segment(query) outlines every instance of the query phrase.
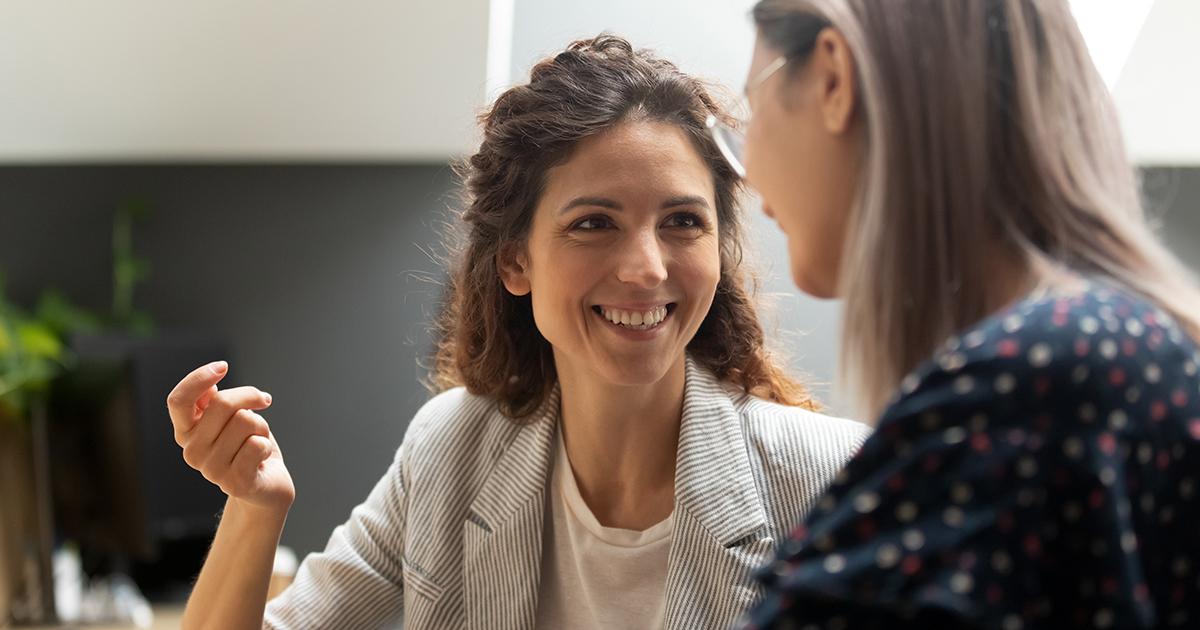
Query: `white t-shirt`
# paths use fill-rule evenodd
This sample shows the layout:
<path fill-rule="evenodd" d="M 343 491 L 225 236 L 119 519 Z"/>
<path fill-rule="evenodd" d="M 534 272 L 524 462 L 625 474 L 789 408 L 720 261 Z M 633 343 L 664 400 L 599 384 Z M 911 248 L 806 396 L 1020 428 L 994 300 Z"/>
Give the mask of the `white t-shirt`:
<path fill-rule="evenodd" d="M 582 498 L 567 455 L 560 428 L 557 438 L 557 450 L 549 495 L 544 529 L 541 573 L 536 620 L 536 629 L 591 630 L 619 628 L 656 630 L 664 627 L 667 568 L 672 529 L 672 516 L 642 532 L 601 526 Z"/>

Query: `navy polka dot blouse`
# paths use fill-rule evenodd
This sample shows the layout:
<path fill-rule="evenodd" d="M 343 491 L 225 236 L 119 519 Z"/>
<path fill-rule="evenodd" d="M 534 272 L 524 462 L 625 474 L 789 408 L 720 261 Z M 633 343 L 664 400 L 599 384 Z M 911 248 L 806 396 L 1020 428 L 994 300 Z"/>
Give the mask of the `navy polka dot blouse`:
<path fill-rule="evenodd" d="M 1091 282 L 1078 291 L 1028 299 L 998 313 L 955 338 L 904 381 L 873 434 L 808 517 L 780 546 L 778 559 L 757 574 L 767 587 L 766 599 L 749 615 L 746 628 L 844 629 L 895 628 L 953 628 L 1024 629 L 1200 627 L 1200 384 L 1197 346 L 1162 309 L 1104 283 Z"/>

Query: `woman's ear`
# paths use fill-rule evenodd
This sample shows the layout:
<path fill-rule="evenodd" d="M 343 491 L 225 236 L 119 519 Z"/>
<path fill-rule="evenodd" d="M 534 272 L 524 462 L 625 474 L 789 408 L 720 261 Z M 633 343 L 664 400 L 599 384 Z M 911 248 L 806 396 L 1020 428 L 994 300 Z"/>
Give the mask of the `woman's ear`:
<path fill-rule="evenodd" d="M 515 296 L 527 295 L 531 290 L 531 285 L 528 276 L 528 261 L 523 248 L 510 244 L 502 247 L 496 262 L 498 272 L 503 283 L 508 291 Z"/>
<path fill-rule="evenodd" d="M 855 60 L 846 40 L 841 32 L 833 28 L 826 28 L 819 33 L 812 56 L 813 66 L 817 79 L 818 101 L 820 105 L 825 128 L 830 133 L 839 135 L 849 131 L 854 121 L 854 116 L 859 96 Z"/>

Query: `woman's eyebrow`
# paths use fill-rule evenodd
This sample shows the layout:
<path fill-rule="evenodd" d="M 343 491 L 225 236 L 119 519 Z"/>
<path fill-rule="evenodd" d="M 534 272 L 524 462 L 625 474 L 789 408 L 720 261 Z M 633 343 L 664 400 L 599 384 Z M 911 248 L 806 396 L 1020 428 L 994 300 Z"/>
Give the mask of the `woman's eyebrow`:
<path fill-rule="evenodd" d="M 623 206 L 618 202 L 609 198 L 588 196 L 574 198 L 560 209 L 559 215 L 579 206 L 587 206 L 600 207 L 623 212 Z M 709 203 L 704 197 L 695 195 L 682 195 L 667 199 L 662 205 L 662 209 L 688 205 L 694 205 L 709 208 Z"/>
<path fill-rule="evenodd" d="M 695 205 L 707 208 L 709 205 L 708 201 L 704 197 L 693 195 L 684 195 L 671 198 L 664 202 L 662 208 L 668 208 L 686 205 Z"/>
<path fill-rule="evenodd" d="M 562 214 L 578 206 L 590 206 L 601 207 L 619 211 L 623 210 L 621 204 L 614 200 L 608 198 L 584 196 L 575 198 L 569 202 L 558 212 Z"/>

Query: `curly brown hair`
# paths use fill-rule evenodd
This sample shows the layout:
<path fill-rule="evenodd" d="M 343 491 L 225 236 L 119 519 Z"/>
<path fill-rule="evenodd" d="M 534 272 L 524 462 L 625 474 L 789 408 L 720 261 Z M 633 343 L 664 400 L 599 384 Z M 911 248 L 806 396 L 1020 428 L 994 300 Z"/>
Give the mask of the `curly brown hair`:
<path fill-rule="evenodd" d="M 504 289 L 496 262 L 503 249 L 524 243 L 550 168 L 567 161 L 579 140 L 628 121 L 666 122 L 683 130 L 714 176 L 722 274 L 709 312 L 687 347 L 691 356 L 722 379 L 764 399 L 815 410 L 818 405 L 802 385 L 787 376 L 766 350 L 751 290 L 756 278 L 742 266 L 741 183 L 706 131 L 705 120 L 710 113 L 733 125 L 733 121 L 702 83 L 647 50 L 635 51 L 626 39 L 606 33 L 595 38 L 573 42 L 566 50 L 533 66 L 529 83 L 506 90 L 480 118 L 484 137 L 477 152 L 459 167 L 464 180 L 464 209 L 459 218 L 459 245 L 451 245 L 450 281 L 436 327 L 439 337 L 433 368 L 433 385 L 440 391 L 465 385 L 469 392 L 495 399 L 506 416 L 518 423 L 539 407 L 558 380 L 552 349 L 535 325 L 529 295 L 515 296 Z"/>

